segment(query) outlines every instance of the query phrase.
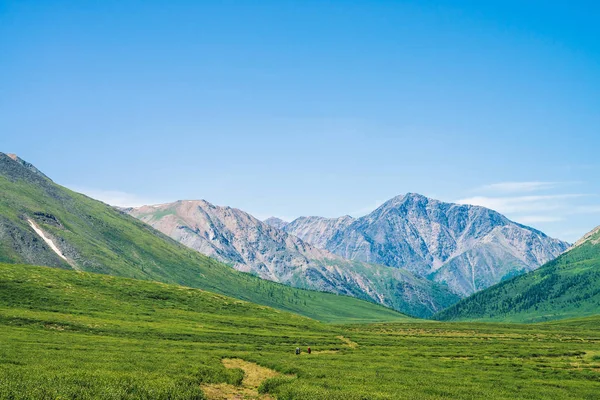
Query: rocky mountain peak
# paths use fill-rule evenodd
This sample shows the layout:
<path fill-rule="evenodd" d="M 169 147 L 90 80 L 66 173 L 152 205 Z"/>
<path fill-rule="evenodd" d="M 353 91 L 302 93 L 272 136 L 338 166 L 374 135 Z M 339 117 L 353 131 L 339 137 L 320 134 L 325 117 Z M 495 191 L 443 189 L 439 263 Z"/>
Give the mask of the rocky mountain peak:
<path fill-rule="evenodd" d="M 403 197 L 406 201 L 420 202 L 424 202 L 435 201 L 437 200 L 431 199 L 421 194 L 412 192 L 407 192 Z"/>
<path fill-rule="evenodd" d="M 385 208 L 394 207 L 404 204 L 408 202 L 417 202 L 422 200 L 426 200 L 427 198 L 419 194 L 410 192 L 405 194 L 401 194 L 394 197 L 383 203 L 380 208 L 385 206 Z"/>
<path fill-rule="evenodd" d="M 277 217 L 270 217 L 262 221 L 266 224 L 269 225 L 278 229 L 283 229 L 289 222 L 283 220 Z"/>
<path fill-rule="evenodd" d="M 368 215 L 343 224 L 333 224 L 340 219 L 327 219 L 318 217 L 300 218 L 287 225 L 285 230 L 320 248 L 326 249 L 345 258 L 407 269 L 415 274 L 449 285 L 457 294 L 468 295 L 494 284 L 506 278 L 532 270 L 560 254 L 568 247 L 567 243 L 551 238 L 536 230 L 516 223 L 497 212 L 483 207 L 442 202 L 416 193 L 408 193 L 390 199 Z"/>
<path fill-rule="evenodd" d="M 413 210 L 425 209 L 432 205 L 436 205 L 440 203 L 438 200 L 431 199 L 423 195 L 416 193 L 412 193 L 408 193 L 403 195 L 398 195 L 387 201 L 375 210 L 372 214 L 379 214 L 387 212 L 391 210 L 403 212 L 407 212 Z"/>

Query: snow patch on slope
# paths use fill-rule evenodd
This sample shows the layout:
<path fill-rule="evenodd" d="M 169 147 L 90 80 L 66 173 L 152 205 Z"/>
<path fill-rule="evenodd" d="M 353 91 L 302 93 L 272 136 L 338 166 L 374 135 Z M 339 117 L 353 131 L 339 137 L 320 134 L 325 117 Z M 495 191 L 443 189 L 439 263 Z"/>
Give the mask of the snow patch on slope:
<path fill-rule="evenodd" d="M 70 265 L 75 268 L 72 262 L 69 261 L 66 257 L 50 238 L 47 237 L 41 228 L 30 219 L 27 219 L 28 222 L 37 235 L 41 237 L 48 246 L 62 259 L 66 261 Z"/>

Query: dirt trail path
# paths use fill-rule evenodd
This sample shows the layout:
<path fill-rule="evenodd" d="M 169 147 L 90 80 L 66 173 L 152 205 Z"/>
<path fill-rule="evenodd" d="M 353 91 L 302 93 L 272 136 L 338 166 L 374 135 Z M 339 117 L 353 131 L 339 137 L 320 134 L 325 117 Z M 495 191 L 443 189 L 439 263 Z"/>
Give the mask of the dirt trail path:
<path fill-rule="evenodd" d="M 353 348 L 357 348 L 358 346 L 358 344 L 343 336 L 337 336 L 337 338 L 344 342 L 348 347 Z"/>
<path fill-rule="evenodd" d="M 264 380 L 280 375 L 278 372 L 241 359 L 223 359 L 222 362 L 226 368 L 241 368 L 245 374 L 241 386 L 236 386 L 228 384 L 211 384 L 201 386 L 204 392 L 209 400 L 274 400 L 274 398 L 268 394 L 262 395 L 258 393 L 258 388 Z"/>

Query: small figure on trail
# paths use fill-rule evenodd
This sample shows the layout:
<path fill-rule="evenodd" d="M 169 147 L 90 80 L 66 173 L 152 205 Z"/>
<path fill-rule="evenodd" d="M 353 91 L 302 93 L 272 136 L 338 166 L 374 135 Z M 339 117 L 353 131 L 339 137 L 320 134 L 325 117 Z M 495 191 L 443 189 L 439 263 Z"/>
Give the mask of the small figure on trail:
<path fill-rule="evenodd" d="M 295 353 L 297 355 L 301 354 L 300 353 L 300 349 L 301 348 L 297 347 Z"/>
<path fill-rule="evenodd" d="M 308 347 L 307 351 L 310 356 L 311 353 L 311 349 L 312 348 Z"/>

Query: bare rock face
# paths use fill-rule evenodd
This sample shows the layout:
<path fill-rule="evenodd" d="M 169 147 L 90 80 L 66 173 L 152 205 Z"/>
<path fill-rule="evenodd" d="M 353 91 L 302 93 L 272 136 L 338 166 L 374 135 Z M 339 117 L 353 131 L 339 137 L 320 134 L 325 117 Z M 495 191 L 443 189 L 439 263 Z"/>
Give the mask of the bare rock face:
<path fill-rule="evenodd" d="M 300 217 L 288 224 L 283 229 L 287 232 L 299 237 L 305 241 L 319 248 L 326 248 L 328 241 L 335 235 L 349 226 L 355 219 L 347 215 L 339 218 L 307 217 Z"/>
<path fill-rule="evenodd" d="M 536 230 L 516 223 L 496 212 L 483 207 L 445 203 L 416 194 L 409 194 L 393 198 L 368 215 L 354 220 L 344 217 L 340 219 L 326 219 L 318 217 L 302 217 L 283 227 L 287 232 L 298 236 L 320 248 L 326 249 L 345 258 L 405 269 L 415 274 L 447 285 L 458 295 L 467 296 L 510 277 L 530 271 L 555 258 L 570 246 L 565 242 L 551 238 Z"/>
<path fill-rule="evenodd" d="M 443 286 L 416 276 L 405 270 L 369 264 L 364 262 L 347 260 L 326 250 L 317 248 L 299 238 L 258 219 L 238 209 L 216 206 L 203 200 L 193 201 L 179 201 L 174 203 L 136 208 L 125 211 L 187 246 L 231 265 L 238 270 L 253 273 L 263 278 L 302 288 L 314 289 L 348 295 L 377 302 L 415 316 L 426 317 L 457 301 L 458 297 Z"/>
<path fill-rule="evenodd" d="M 286 281 L 297 267 L 306 267 L 311 259 L 322 259 L 329 256 L 329 252 L 316 248 L 285 232 L 266 224 L 238 209 L 216 206 L 203 200 L 197 201 L 179 201 L 175 203 L 156 206 L 144 206 L 133 210 L 129 213 L 140 219 L 185 245 L 221 261 L 234 264 L 235 268 L 247 272 L 253 271 L 263 278 L 275 281 Z"/>

